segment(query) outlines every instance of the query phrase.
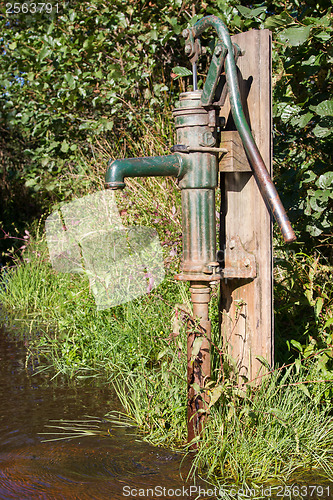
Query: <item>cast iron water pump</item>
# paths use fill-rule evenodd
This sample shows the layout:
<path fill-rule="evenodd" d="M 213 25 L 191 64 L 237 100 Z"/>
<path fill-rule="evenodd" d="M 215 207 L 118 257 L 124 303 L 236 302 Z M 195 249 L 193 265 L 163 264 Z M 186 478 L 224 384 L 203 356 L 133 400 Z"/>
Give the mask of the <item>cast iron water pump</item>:
<path fill-rule="evenodd" d="M 239 47 L 232 42 L 225 24 L 215 16 L 209 16 L 200 20 L 191 28 L 184 31 L 185 49 L 193 65 L 193 91 L 182 93 L 173 113 L 175 121 L 177 143 L 172 149 L 172 155 L 117 160 L 110 163 L 106 175 L 106 185 L 112 189 L 120 189 L 125 187 L 124 177 L 171 176 L 178 177 L 182 200 L 182 220 L 183 248 L 181 272 L 176 279 L 190 282 L 190 288 L 193 305 L 193 316 L 200 321 L 200 332 L 188 331 L 188 441 L 200 433 L 205 412 L 204 408 L 209 399 L 203 392 L 199 393 L 194 387 L 203 388 L 210 375 L 210 346 L 211 326 L 208 314 L 208 307 L 212 282 L 231 277 L 230 273 L 221 263 L 221 259 L 217 258 L 215 190 L 218 184 L 218 158 L 228 150 L 219 147 L 221 126 L 220 109 L 228 92 L 232 116 L 251 166 L 258 187 L 267 206 L 276 219 L 286 243 L 296 239 L 282 204 L 254 140 L 243 110 L 239 88 L 236 62 L 241 53 Z M 212 27 L 217 31 L 218 38 L 206 80 L 202 91 L 196 89 L 196 64 L 201 51 L 199 36 L 207 27 Z M 192 357 L 193 343 L 199 334 L 202 338 L 200 350 L 194 361 Z M 223 71 L 227 82 L 224 86 L 218 85 Z M 255 277 L 255 273 L 247 277 Z"/>

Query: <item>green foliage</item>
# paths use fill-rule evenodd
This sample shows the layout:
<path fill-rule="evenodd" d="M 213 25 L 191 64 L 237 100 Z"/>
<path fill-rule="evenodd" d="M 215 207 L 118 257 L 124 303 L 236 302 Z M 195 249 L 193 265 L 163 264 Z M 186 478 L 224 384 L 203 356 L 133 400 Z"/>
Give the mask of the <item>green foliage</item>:
<path fill-rule="evenodd" d="M 310 469 L 327 478 L 332 478 L 332 459 L 331 455 L 332 423 L 329 415 L 332 408 L 330 397 L 325 404 L 324 392 L 333 385 L 321 381 L 315 367 L 305 368 L 294 364 L 284 371 L 276 370 L 264 380 L 259 388 L 243 387 L 243 391 L 236 390 L 231 387 L 213 407 L 204 432 L 203 442 L 194 460 L 194 468 L 196 468 L 228 491 L 228 483 L 254 487 L 267 483 L 271 485 L 298 481 Z"/>
<path fill-rule="evenodd" d="M 286 363 L 300 355 L 305 359 L 317 352 L 322 352 L 321 367 L 324 371 L 324 377 L 331 379 L 333 370 L 332 349 L 333 299 L 331 287 L 331 267 L 320 262 L 319 256 L 315 257 L 300 253 L 289 252 L 284 249 L 280 249 L 275 264 L 275 321 L 276 343 L 276 359 L 281 364 Z"/>
<path fill-rule="evenodd" d="M 272 30 L 274 42 L 273 49 L 275 149 L 275 179 L 302 241 L 310 248 L 315 244 L 326 245 L 326 256 L 331 251 L 328 240 L 332 223 L 332 99 L 331 66 L 333 54 L 330 40 L 332 33 L 332 16 L 330 2 L 323 0 L 316 3 L 290 0 L 282 4 L 274 0 L 264 5 L 226 0 L 191 3 L 175 0 L 148 2 L 105 2 L 97 0 L 88 3 L 76 1 L 62 3 L 59 14 L 5 14 L 5 5 L 0 13 L 1 39 L 0 124 L 3 133 L 0 172 L 9 187 L 15 182 L 24 183 L 27 189 L 35 193 L 35 200 L 45 203 L 45 194 L 52 201 L 68 198 L 73 192 L 72 178 L 80 175 L 80 159 L 90 157 L 98 141 L 120 142 L 123 130 L 135 140 L 140 140 L 142 124 L 150 126 L 156 118 L 170 109 L 180 89 L 184 91 L 190 70 L 183 50 L 182 29 L 205 15 L 214 14 L 222 18 L 232 33 L 255 28 Z M 203 34 L 209 55 L 200 59 L 199 74 L 205 74 L 214 44 L 213 33 Z M 8 219 L 9 206 L 2 218 Z"/>
<path fill-rule="evenodd" d="M 210 402 L 206 409 L 208 415 L 198 451 L 193 457 L 191 474 L 203 477 L 222 488 L 227 499 L 232 486 L 257 488 L 264 484 L 277 485 L 302 482 L 310 471 L 323 479 L 332 480 L 332 444 L 333 431 L 331 415 L 332 409 L 332 380 L 325 378 L 315 356 L 310 356 L 305 364 L 298 360 L 289 366 L 265 374 L 259 387 L 249 383 L 239 386 L 236 381 L 238 377 L 224 378 L 223 382 L 212 387 L 214 382 L 210 381 L 210 389 L 204 389 L 210 396 Z M 179 359 L 177 346 L 171 344 L 165 350 L 157 370 L 148 370 L 146 365 L 130 371 L 125 369 L 114 384 L 127 415 L 136 422 L 145 439 L 157 445 L 178 449 L 184 447 L 186 436 L 186 361 L 182 355 Z M 185 347 L 186 337 L 182 334 L 181 341 Z"/>
<path fill-rule="evenodd" d="M 169 76 L 166 83 L 165 73 L 170 73 L 170 58 L 176 44 L 181 51 L 181 47 L 176 37 L 180 30 L 177 17 L 180 5 L 172 0 L 166 4 L 157 2 L 149 8 L 140 2 L 135 4 L 118 1 L 107 4 L 100 0 L 87 3 L 75 1 L 63 4 L 59 14 L 51 17 L 47 14 L 1 15 L 0 22 L 2 34 L 1 76 L 1 123 L 9 135 L 13 130 L 21 139 L 20 155 L 29 159 L 29 167 L 24 173 L 24 179 L 27 186 L 37 189 L 55 191 L 58 174 L 71 163 L 77 161 L 78 150 L 90 154 L 89 144 L 97 137 L 110 137 L 110 131 L 124 127 L 135 135 L 138 133 L 136 120 L 138 108 L 147 109 L 147 121 L 151 120 L 155 107 L 160 113 L 171 84 Z M 180 21 L 184 23 L 185 19 L 180 15 Z"/>
<path fill-rule="evenodd" d="M 253 381 L 240 384 L 236 364 L 224 352 L 218 330 L 218 296 L 214 290 L 209 313 L 213 323 L 213 377 L 202 390 L 211 398 L 205 410 L 208 416 L 202 443 L 193 463 L 192 473 L 203 475 L 228 491 L 227 484 L 248 485 L 297 480 L 310 470 L 332 480 L 332 421 L 329 417 L 332 411 L 332 301 L 329 279 L 330 268 L 323 268 L 318 260 L 300 253 L 286 259 L 281 251 L 277 265 L 277 310 L 279 326 L 284 335 L 281 349 L 285 350 L 285 331 L 289 336 L 289 346 L 296 355 L 293 363 L 268 373 L 270 368 L 262 358 L 266 374 L 258 375 L 263 384 L 256 386 Z M 15 267 L 2 270 L 0 288 L 0 301 L 16 320 L 23 316 L 28 324 L 38 326 L 39 335 L 29 343 L 29 351 L 39 355 L 39 369 L 50 369 L 55 376 L 61 374 L 76 378 L 108 377 L 115 387 L 125 411 L 138 426 L 144 438 L 157 445 L 186 450 L 186 365 L 187 321 L 191 313 L 188 291 L 185 285 L 167 279 L 160 287 L 141 299 L 104 311 L 97 311 L 90 292 L 88 280 L 84 276 L 55 273 L 48 262 L 44 242 L 29 241 Z"/>
<path fill-rule="evenodd" d="M 331 231 L 333 198 L 332 179 L 332 166 L 333 110 L 330 98 L 332 91 L 331 65 L 333 53 L 329 41 L 333 31 L 333 24 L 331 10 L 317 7 L 310 8 L 288 19 L 285 13 L 275 17 L 275 21 L 280 23 L 276 26 L 272 26 L 276 40 L 281 43 L 275 45 L 274 58 L 274 68 L 278 69 L 274 91 L 275 140 L 276 144 L 275 155 L 278 168 L 278 183 L 282 194 L 291 209 L 291 214 L 294 224 L 300 233 L 300 238 L 307 242 L 307 247 L 327 243 Z M 328 245 L 326 255 L 330 257 L 330 249 Z M 284 18 L 286 23 L 281 24 Z"/>

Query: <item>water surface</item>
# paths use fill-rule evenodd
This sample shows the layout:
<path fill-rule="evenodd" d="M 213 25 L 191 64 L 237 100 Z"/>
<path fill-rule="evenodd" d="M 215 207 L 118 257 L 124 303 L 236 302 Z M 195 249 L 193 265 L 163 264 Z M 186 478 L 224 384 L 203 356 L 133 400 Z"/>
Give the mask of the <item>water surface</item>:
<path fill-rule="evenodd" d="M 186 474 L 189 464 L 182 464 L 182 456 L 144 443 L 131 428 L 117 428 L 102 419 L 109 410 L 121 410 L 111 387 L 72 383 L 57 378 L 51 381 L 51 374 L 47 372 L 36 374 L 36 367 L 27 358 L 28 338 L 19 338 L 15 333 L 0 330 L 0 499 L 110 499 L 132 498 L 151 488 L 145 498 L 156 498 L 159 492 L 166 488 L 162 498 L 183 498 L 188 496 L 168 495 L 167 490 L 178 490 L 186 485 L 180 473 Z M 102 421 L 97 427 L 109 435 L 78 438 L 62 441 L 43 442 L 47 437 L 42 432 L 61 432 L 46 427 L 50 425 L 62 425 L 52 420 L 88 420 L 87 415 L 97 417 Z"/>

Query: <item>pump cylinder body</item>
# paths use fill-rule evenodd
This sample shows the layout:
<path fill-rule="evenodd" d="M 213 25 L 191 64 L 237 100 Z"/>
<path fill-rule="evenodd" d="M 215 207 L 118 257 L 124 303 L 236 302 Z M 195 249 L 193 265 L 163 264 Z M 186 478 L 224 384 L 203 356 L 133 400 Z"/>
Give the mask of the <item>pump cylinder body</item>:
<path fill-rule="evenodd" d="M 206 265 L 216 259 L 216 237 L 215 192 L 217 185 L 217 157 L 212 147 L 212 152 L 202 151 L 203 147 L 208 149 L 216 143 L 215 132 L 216 111 L 203 108 L 201 101 L 201 91 L 181 93 L 177 108 L 173 111 L 178 144 L 187 145 L 189 153 L 181 153 L 186 172 L 179 183 L 182 193 L 182 219 L 183 241 L 183 257 L 181 270 L 184 278 L 188 275 L 197 276 L 198 280 L 202 279 L 203 271 Z"/>
<path fill-rule="evenodd" d="M 179 103 L 173 112 L 178 144 L 186 147 L 187 152 L 180 153 L 182 161 L 184 174 L 179 183 L 182 199 L 182 226 L 183 254 L 181 272 L 177 279 L 187 280 L 191 281 L 191 293 L 193 304 L 193 317 L 198 322 L 196 327 L 189 321 L 187 347 L 188 365 L 187 369 L 188 389 L 188 442 L 191 443 L 193 439 L 201 433 L 204 420 L 207 403 L 204 390 L 205 383 L 210 377 L 210 348 L 211 326 L 208 314 L 208 307 L 210 296 L 210 287 L 208 282 L 213 278 L 205 272 L 208 265 L 216 260 L 216 227 L 215 190 L 217 186 L 217 154 L 213 147 L 216 142 L 216 109 L 205 109 L 201 103 L 201 91 L 181 93 Z M 193 359 L 193 346 L 198 336 L 202 344 L 199 352 Z M 195 439 L 191 447 L 196 448 L 197 444 Z M 195 390 L 199 386 L 203 392 L 199 393 Z"/>

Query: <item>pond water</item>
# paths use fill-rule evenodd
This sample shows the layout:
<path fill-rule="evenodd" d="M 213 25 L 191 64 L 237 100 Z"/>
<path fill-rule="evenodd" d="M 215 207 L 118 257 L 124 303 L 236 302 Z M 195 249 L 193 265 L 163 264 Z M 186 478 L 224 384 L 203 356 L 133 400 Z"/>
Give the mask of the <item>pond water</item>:
<path fill-rule="evenodd" d="M 130 427 L 117 427 L 104 419 L 105 413 L 122 410 L 110 386 L 69 383 L 59 378 L 52 379 L 51 375 L 46 371 L 37 374 L 31 362 L 27 362 L 28 339 L 0 328 L 0 500 L 18 499 L 59 500 L 85 499 L 110 500 L 141 498 L 158 499 L 195 498 L 201 486 L 200 500 L 221 498 L 207 485 L 184 481 L 191 463 L 184 460 L 182 455 L 151 446 L 143 441 Z M 293 493 L 301 492 L 305 494 L 287 494 L 287 489 L 283 487 L 279 489 L 259 488 L 254 496 L 249 493 L 239 497 L 235 488 L 233 498 L 298 499 L 325 500 L 333 498 L 333 485 L 314 477 L 301 487 L 294 489 Z M 65 437 L 60 427 L 67 426 L 95 428 L 101 435 L 78 437 L 72 439 L 44 442 L 49 438 Z"/>
<path fill-rule="evenodd" d="M 194 496 L 179 495 L 180 491 L 186 484 L 181 475 L 185 477 L 190 463 L 182 463 L 183 456 L 145 444 L 130 428 L 116 428 L 110 423 L 103 421 L 103 416 L 111 410 L 121 409 L 110 387 L 73 384 L 69 385 L 60 379 L 50 380 L 52 376 L 45 372 L 36 375 L 31 364 L 26 362 L 28 340 L 20 339 L 13 333 L 0 330 L 0 499 L 66 499 L 119 499 L 141 497 L 150 488 L 144 498 L 194 498 Z M 61 430 L 47 427 L 62 424 L 56 420 L 75 420 L 87 422 L 87 414 L 101 420 L 97 427 L 108 435 L 91 436 L 57 441 L 43 442 L 48 436 L 40 433 L 54 431 L 53 439 Z"/>

